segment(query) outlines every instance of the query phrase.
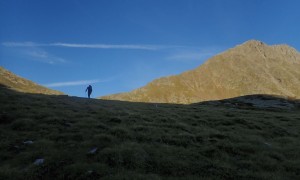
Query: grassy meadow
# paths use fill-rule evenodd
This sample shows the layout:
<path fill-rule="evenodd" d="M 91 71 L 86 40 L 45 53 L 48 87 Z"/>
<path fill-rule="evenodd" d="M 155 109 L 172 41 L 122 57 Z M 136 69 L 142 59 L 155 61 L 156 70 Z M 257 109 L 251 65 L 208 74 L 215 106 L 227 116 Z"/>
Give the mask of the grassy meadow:
<path fill-rule="evenodd" d="M 0 92 L 0 179 L 41 179 L 45 180 L 60 179 L 170 179 L 300 179 L 300 107 L 289 109 L 245 108 L 245 106 L 231 106 L 224 104 L 202 103 L 189 105 L 167 104 L 136 103 L 91 99 L 63 96 L 52 96 L 20 93 L 1 87 Z"/>

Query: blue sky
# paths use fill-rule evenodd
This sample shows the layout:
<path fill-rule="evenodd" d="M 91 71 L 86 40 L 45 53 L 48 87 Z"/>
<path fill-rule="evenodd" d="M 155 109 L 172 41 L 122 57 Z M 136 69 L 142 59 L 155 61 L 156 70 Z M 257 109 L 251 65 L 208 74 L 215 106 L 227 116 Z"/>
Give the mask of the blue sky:
<path fill-rule="evenodd" d="M 300 1 L 296 0 L 181 0 L 59 0 L 0 0 L 0 65 L 16 74 L 53 89 L 59 90 L 73 96 L 86 96 L 84 91 L 88 83 L 92 85 L 94 90 L 92 96 L 96 97 L 109 94 L 129 91 L 142 86 L 158 77 L 177 74 L 197 67 L 210 57 L 227 49 L 251 39 L 257 39 L 269 44 L 287 44 L 299 50 L 300 46 L 300 27 L 299 23 L 300 15 Z"/>

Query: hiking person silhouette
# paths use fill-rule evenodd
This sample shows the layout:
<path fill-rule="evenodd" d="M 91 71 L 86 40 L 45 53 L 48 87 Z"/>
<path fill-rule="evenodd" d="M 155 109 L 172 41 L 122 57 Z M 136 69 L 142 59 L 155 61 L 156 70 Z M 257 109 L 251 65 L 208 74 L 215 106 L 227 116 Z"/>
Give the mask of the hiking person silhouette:
<path fill-rule="evenodd" d="M 88 97 L 89 99 L 92 92 L 92 86 L 90 84 L 86 89 L 85 93 L 86 92 L 88 92 Z"/>

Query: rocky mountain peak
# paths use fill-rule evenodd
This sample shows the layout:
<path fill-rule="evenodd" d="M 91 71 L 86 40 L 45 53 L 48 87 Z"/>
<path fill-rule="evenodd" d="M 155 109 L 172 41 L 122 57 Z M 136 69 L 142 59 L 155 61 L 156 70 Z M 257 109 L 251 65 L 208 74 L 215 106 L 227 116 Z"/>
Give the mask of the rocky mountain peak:
<path fill-rule="evenodd" d="M 116 95 L 105 96 L 100 98 L 106 99 L 130 101 L 143 102 L 182 103 L 186 104 L 204 101 L 225 99 L 235 97 L 247 95 L 259 94 L 278 95 L 300 99 L 300 57 L 299 52 L 295 49 L 286 45 L 276 45 L 270 46 L 260 41 L 255 40 L 251 40 L 230 49 L 207 60 L 205 63 L 193 70 L 185 72 L 179 75 L 156 79 L 145 86 L 128 93 L 120 93 Z"/>
<path fill-rule="evenodd" d="M 258 40 L 249 40 L 240 45 L 242 46 L 257 47 L 267 46 L 268 45 L 263 42 Z"/>

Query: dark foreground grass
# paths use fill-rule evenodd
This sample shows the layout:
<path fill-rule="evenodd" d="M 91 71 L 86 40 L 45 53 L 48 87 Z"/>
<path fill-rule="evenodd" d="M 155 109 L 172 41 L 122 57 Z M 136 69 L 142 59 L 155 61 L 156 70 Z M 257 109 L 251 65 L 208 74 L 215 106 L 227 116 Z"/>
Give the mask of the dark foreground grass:
<path fill-rule="evenodd" d="M 78 98 L 65 96 L 49 96 L 17 93 L 1 87 L 0 96 L 1 101 L 0 112 L 0 179 L 125 179 L 246 179 L 300 179 L 300 114 L 299 109 L 285 110 L 242 109 L 223 106 L 217 106 L 205 104 L 185 105 L 157 104 L 135 103 Z M 42 164 L 33 164 L 38 159 L 44 159 Z"/>

